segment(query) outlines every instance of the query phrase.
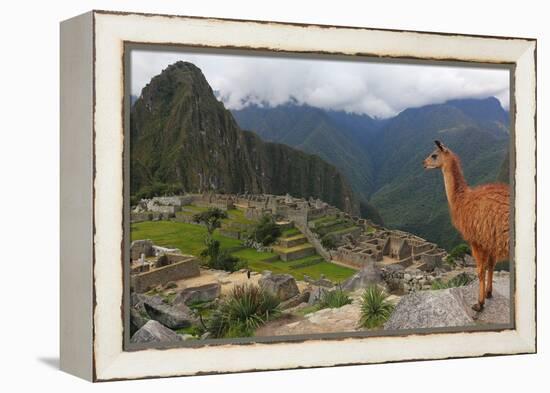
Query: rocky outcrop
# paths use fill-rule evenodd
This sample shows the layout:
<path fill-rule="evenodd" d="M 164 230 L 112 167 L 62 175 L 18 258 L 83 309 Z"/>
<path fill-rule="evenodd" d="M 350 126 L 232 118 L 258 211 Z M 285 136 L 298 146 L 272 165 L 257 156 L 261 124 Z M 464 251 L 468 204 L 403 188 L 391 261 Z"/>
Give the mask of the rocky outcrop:
<path fill-rule="evenodd" d="M 377 285 L 381 286 L 386 290 L 386 284 L 379 269 L 375 265 L 374 263 L 369 263 L 364 265 L 362 269 L 351 277 L 344 281 L 341 286 L 342 290 L 349 292 L 355 291 L 359 289 L 364 289 L 372 285 Z"/>
<path fill-rule="evenodd" d="M 292 297 L 285 301 L 280 304 L 280 308 L 283 310 L 287 310 L 288 309 L 293 308 L 303 303 L 307 303 L 309 300 L 310 296 L 310 292 L 309 291 L 305 291 L 301 293 Z"/>
<path fill-rule="evenodd" d="M 212 283 L 194 287 L 186 288 L 179 293 L 174 300 L 174 304 L 184 304 L 189 305 L 194 303 L 203 302 L 208 302 L 213 300 L 220 296 L 221 290 L 221 285 L 218 283 Z"/>
<path fill-rule="evenodd" d="M 180 304 L 176 306 L 172 306 L 165 304 L 161 304 L 151 303 L 146 301 L 144 304 L 147 314 L 153 319 L 172 329 L 178 329 L 188 327 L 197 321 L 191 310 L 184 304 Z"/>
<path fill-rule="evenodd" d="M 276 274 L 268 273 L 263 276 L 259 281 L 260 286 L 265 290 L 279 298 L 279 300 L 284 301 L 289 299 L 299 294 L 299 290 L 295 280 L 291 275 L 287 274 Z"/>
<path fill-rule="evenodd" d="M 510 323 L 509 274 L 494 278 L 493 297 L 486 300 L 485 307 L 481 312 L 477 313 L 470 308 L 477 300 L 478 282 L 477 280 L 467 286 L 438 290 L 415 292 L 402 297 L 391 316 L 385 324 L 384 329 L 391 330 L 472 326 L 478 324 L 506 324 Z"/>
<path fill-rule="evenodd" d="M 178 334 L 164 326 L 160 323 L 154 320 L 150 320 L 142 327 L 132 336 L 130 341 L 133 343 L 165 343 L 178 342 L 182 340 Z"/>
<path fill-rule="evenodd" d="M 308 305 L 314 305 L 320 301 L 325 294 L 329 291 L 327 288 L 321 287 L 312 287 L 314 288 L 310 291 L 310 295 L 308 301 Z"/>
<path fill-rule="evenodd" d="M 130 310 L 130 332 L 132 335 L 136 332 L 147 323 L 149 319 L 140 314 L 136 309 L 132 308 Z"/>

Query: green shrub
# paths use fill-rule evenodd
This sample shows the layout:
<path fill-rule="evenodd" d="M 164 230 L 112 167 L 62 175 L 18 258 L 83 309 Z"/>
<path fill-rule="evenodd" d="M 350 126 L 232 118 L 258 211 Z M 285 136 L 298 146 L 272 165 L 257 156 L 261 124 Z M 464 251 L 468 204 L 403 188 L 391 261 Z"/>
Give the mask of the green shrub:
<path fill-rule="evenodd" d="M 449 256 L 454 260 L 459 259 L 463 259 L 466 254 L 472 255 L 471 254 L 471 250 L 468 244 L 464 243 L 461 243 L 455 247 L 450 251 Z"/>
<path fill-rule="evenodd" d="M 211 208 L 207 210 L 193 215 L 193 222 L 204 224 L 206 226 L 208 234 L 212 237 L 214 230 L 220 227 L 222 218 L 227 220 L 228 216 L 226 212 L 218 208 Z"/>
<path fill-rule="evenodd" d="M 222 250 L 220 246 L 220 242 L 210 237 L 207 237 L 205 242 L 207 247 L 201 251 L 200 255 L 203 259 L 208 267 L 214 269 L 232 272 L 248 267 L 246 261 L 242 261 L 238 258 L 233 256 L 226 250 Z"/>
<path fill-rule="evenodd" d="M 361 313 L 360 326 L 370 329 L 376 328 L 384 324 L 394 310 L 394 305 L 387 300 L 388 295 L 376 285 L 372 285 L 365 289 L 362 295 L 361 302 Z"/>
<path fill-rule="evenodd" d="M 338 308 L 351 303 L 352 299 L 343 291 L 339 288 L 334 290 L 325 292 L 322 296 L 319 303 L 319 309 L 328 308 Z"/>
<path fill-rule="evenodd" d="M 276 239 L 281 235 L 281 231 L 280 227 L 276 224 L 274 220 L 271 216 L 266 215 L 261 218 L 259 222 L 252 230 L 249 237 L 256 242 L 260 243 L 265 246 L 267 246 L 275 242 Z"/>
<path fill-rule="evenodd" d="M 461 273 L 454 277 L 450 280 L 446 282 L 440 279 L 433 281 L 431 285 L 431 289 L 434 290 L 444 289 L 463 286 L 470 284 L 474 279 L 466 273 Z"/>
<path fill-rule="evenodd" d="M 214 311 L 207 323 L 207 329 L 214 338 L 223 338 L 248 337 L 253 335 L 256 329 L 270 319 L 274 318 L 280 314 L 279 303 L 279 299 L 257 286 L 245 284 L 239 286 L 235 286 L 229 295 L 220 303 L 218 308 Z"/>
<path fill-rule="evenodd" d="M 331 250 L 336 248 L 337 246 L 336 242 L 334 241 L 333 237 L 326 235 L 322 238 L 321 242 L 322 246 L 326 249 Z"/>

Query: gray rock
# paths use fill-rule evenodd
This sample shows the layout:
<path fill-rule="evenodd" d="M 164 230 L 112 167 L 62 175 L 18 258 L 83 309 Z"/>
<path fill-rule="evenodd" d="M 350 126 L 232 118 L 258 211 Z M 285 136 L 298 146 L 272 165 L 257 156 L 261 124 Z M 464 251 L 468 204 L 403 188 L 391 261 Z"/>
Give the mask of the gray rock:
<path fill-rule="evenodd" d="M 383 329 L 390 330 L 395 330 L 425 328 L 450 327 L 465 326 L 474 325 L 474 321 L 466 310 L 462 301 L 452 294 L 449 288 L 444 290 L 414 292 L 402 297 L 391 316 L 385 324 Z"/>
<path fill-rule="evenodd" d="M 312 282 L 313 285 L 320 286 L 327 288 L 331 288 L 335 285 L 331 281 L 325 278 L 321 278 L 318 280 L 316 280 Z"/>
<path fill-rule="evenodd" d="M 471 326 L 477 324 L 508 324 L 510 320 L 509 277 L 495 277 L 493 281 L 493 297 L 485 300 L 485 306 L 481 312 L 476 312 L 470 307 L 477 302 L 478 286 L 477 280 L 466 286 L 439 290 L 431 290 L 413 293 L 403 296 L 392 314 L 384 326 L 385 329 L 392 330 L 423 328 Z"/>
<path fill-rule="evenodd" d="M 485 300 L 484 308 L 478 313 L 472 310 L 471 306 L 477 302 L 478 290 L 478 285 L 479 281 L 477 280 L 466 286 L 454 288 L 451 289 L 454 295 L 462 301 L 466 310 L 473 319 L 479 324 L 508 324 L 511 319 L 510 302 L 509 297 L 510 281 L 509 277 L 499 277 L 493 279 L 493 290 L 492 297 Z"/>
<path fill-rule="evenodd" d="M 322 287 L 314 287 L 314 288 L 310 293 L 310 295 L 308 301 L 308 305 L 314 305 L 319 302 L 328 290 L 326 288 Z"/>
<path fill-rule="evenodd" d="M 136 332 L 147 323 L 149 319 L 143 316 L 140 312 L 133 308 L 130 308 L 130 334 L 132 335 Z"/>
<path fill-rule="evenodd" d="M 278 297 L 282 301 L 287 300 L 300 293 L 295 280 L 291 275 L 287 274 L 269 274 L 263 276 L 259 281 L 260 286 L 272 294 Z"/>
<path fill-rule="evenodd" d="M 355 274 L 342 283 L 341 288 L 344 291 L 352 292 L 359 289 L 363 289 L 368 287 L 372 285 L 380 285 L 385 287 L 385 283 L 382 277 L 380 270 L 376 267 L 374 263 L 369 263 L 363 267 L 360 271 Z"/>
<path fill-rule="evenodd" d="M 131 260 L 136 260 L 140 258 L 141 254 L 145 254 L 146 257 L 152 256 L 154 255 L 153 246 L 153 242 L 148 239 L 144 240 L 136 240 L 131 243 L 130 250 L 130 256 Z"/>
<path fill-rule="evenodd" d="M 146 308 L 145 310 L 144 303 L 147 302 L 153 304 L 163 304 L 164 302 L 162 298 L 158 295 L 150 296 L 149 295 L 133 293 L 131 296 L 131 306 L 140 313 L 147 313 Z"/>
<path fill-rule="evenodd" d="M 192 325 L 196 320 L 191 310 L 184 304 L 179 304 L 176 306 L 172 306 L 165 304 L 161 304 L 151 303 L 146 301 L 144 304 L 147 314 L 153 319 L 172 329 L 184 328 Z"/>
<path fill-rule="evenodd" d="M 202 302 L 208 302 L 213 300 L 220 296 L 221 290 L 221 285 L 218 283 L 209 283 L 201 286 L 186 288 L 179 293 L 174 300 L 174 304 L 179 304 L 183 303 L 188 305 L 193 303 Z"/>
<path fill-rule="evenodd" d="M 160 323 L 154 320 L 150 320 L 134 334 L 132 336 L 130 341 L 133 343 L 164 343 L 177 342 L 181 341 L 181 337 L 178 334 L 164 326 Z"/>
<path fill-rule="evenodd" d="M 463 258 L 463 265 L 466 266 L 471 267 L 475 267 L 476 265 L 476 263 L 474 259 L 471 255 L 467 254 L 465 254 Z"/>
<path fill-rule="evenodd" d="M 307 303 L 309 300 L 310 296 L 310 292 L 309 291 L 305 291 L 285 301 L 280 304 L 280 308 L 283 310 L 287 310 L 287 309 L 295 307 L 302 303 Z"/>

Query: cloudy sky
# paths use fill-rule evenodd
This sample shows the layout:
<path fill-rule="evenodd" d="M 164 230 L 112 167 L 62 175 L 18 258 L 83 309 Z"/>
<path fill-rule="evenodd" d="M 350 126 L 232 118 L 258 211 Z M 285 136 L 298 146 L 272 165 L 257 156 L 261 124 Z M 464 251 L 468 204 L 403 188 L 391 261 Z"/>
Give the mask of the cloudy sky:
<path fill-rule="evenodd" d="M 216 54 L 133 50 L 131 54 L 131 90 L 133 95 L 139 96 L 143 87 L 156 75 L 169 65 L 180 60 L 192 62 L 199 67 L 214 90 L 218 92 L 227 109 L 239 109 L 252 104 L 276 106 L 286 103 L 293 99 L 299 103 L 327 109 L 340 110 L 383 118 L 392 116 L 409 107 L 416 107 L 457 98 L 481 98 L 495 96 L 506 109 L 509 105 L 509 70 L 422 65 L 373 63 L 360 61 L 325 60 L 298 58 L 227 55 Z"/>

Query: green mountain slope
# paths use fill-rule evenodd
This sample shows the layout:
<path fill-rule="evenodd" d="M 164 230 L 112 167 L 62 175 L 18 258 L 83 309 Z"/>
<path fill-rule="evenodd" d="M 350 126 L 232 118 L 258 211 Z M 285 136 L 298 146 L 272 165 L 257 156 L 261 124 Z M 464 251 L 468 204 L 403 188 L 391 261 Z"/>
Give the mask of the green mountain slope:
<path fill-rule="evenodd" d="M 369 200 L 363 206 L 376 215 L 380 214 L 386 226 L 410 231 L 449 248 L 461 240 L 450 223 L 441 174 L 437 172 L 423 172 L 422 161 L 434 148 L 433 139 L 441 139 L 461 156 L 466 176 L 471 185 L 494 181 L 499 173 L 503 173 L 507 154 L 509 115 L 494 97 L 484 99 L 453 100 L 446 103 L 405 110 L 393 118 L 385 120 L 379 120 L 364 116 L 291 104 L 277 107 L 250 107 L 233 112 L 239 124 L 255 131 L 264 138 L 284 143 L 305 151 L 314 152 L 340 169 L 349 180 L 354 190 L 364 200 Z"/>
<path fill-rule="evenodd" d="M 371 155 L 369 151 L 371 141 L 369 136 L 379 128 L 379 122 L 365 115 L 353 115 L 343 112 L 327 111 L 305 105 L 298 105 L 290 104 L 276 107 L 265 107 L 251 106 L 232 112 L 241 127 L 252 130 L 264 140 L 282 143 L 308 153 L 315 154 L 336 167 L 349 181 L 355 194 L 359 196 L 361 203 L 361 215 L 379 223 L 383 223 L 382 219 L 376 209 L 367 202 L 370 194 L 374 189 L 374 175 L 372 171 L 373 164 L 370 160 Z"/>
<path fill-rule="evenodd" d="M 433 140 L 440 139 L 461 158 L 466 179 L 470 185 L 475 185 L 495 181 L 507 154 L 508 142 L 508 133 L 503 130 L 498 133 L 498 128 L 487 127 L 487 123 L 471 117 L 452 103 L 406 110 L 388 122 L 379 136 L 373 159 L 377 164 L 375 168 L 377 189 L 370 201 L 380 212 L 388 226 L 398 228 L 418 234 L 445 247 L 450 248 L 460 242 L 460 236 L 453 227 L 450 220 L 441 172 L 437 170 L 425 171 L 422 166 L 422 161 L 434 148 Z"/>
<path fill-rule="evenodd" d="M 170 66 L 152 80 L 142 91 L 132 108 L 130 124 L 130 151 L 131 193 L 134 198 L 167 192 L 199 192 L 210 191 L 234 193 L 289 193 L 296 196 L 320 198 L 352 214 L 359 214 L 359 203 L 347 181 L 334 166 L 328 164 L 317 156 L 299 151 L 285 145 L 265 142 L 253 134 L 240 129 L 233 117 L 215 97 L 211 88 L 200 70 L 191 63 L 179 62 Z"/>

